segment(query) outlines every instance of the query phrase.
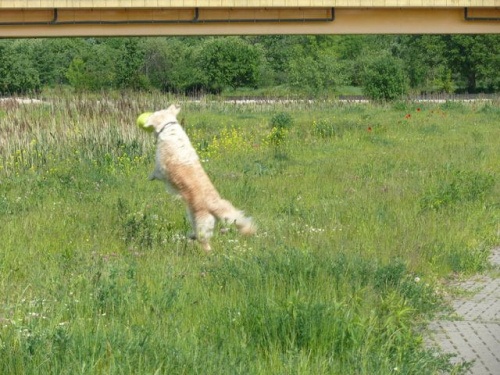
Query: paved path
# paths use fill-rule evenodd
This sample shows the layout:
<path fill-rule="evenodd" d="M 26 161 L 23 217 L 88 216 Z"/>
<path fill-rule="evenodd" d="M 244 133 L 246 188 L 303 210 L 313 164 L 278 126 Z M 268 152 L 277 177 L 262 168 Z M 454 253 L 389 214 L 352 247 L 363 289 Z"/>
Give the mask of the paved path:
<path fill-rule="evenodd" d="M 458 356 L 453 358 L 453 363 L 475 361 L 467 374 L 480 375 L 500 375 L 500 277 L 498 277 L 498 268 L 500 264 L 500 247 L 493 250 L 490 261 L 496 268 L 496 275 L 475 277 L 457 286 L 467 292 L 465 297 L 452 301 L 452 305 L 456 313 L 456 319 L 441 320 L 430 324 L 430 343 L 439 346 L 446 353 L 452 353 Z"/>

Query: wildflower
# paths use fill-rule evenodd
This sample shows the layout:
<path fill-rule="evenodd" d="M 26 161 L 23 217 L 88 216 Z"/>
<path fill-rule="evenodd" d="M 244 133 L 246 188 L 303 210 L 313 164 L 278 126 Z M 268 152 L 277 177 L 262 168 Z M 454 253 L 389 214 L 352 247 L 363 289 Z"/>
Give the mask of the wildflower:
<path fill-rule="evenodd" d="M 367 132 L 371 132 L 372 130 L 372 129 L 369 125 L 367 128 Z"/>
<path fill-rule="evenodd" d="M 417 283 L 420 282 L 420 278 L 419 277 L 415 277 L 414 281 Z"/>
<path fill-rule="evenodd" d="M 409 115 L 408 113 L 405 117 L 406 119 L 410 119 L 411 117 L 410 113 Z"/>
<path fill-rule="evenodd" d="M 421 108 L 417 108 L 416 111 L 419 112 L 421 111 Z"/>

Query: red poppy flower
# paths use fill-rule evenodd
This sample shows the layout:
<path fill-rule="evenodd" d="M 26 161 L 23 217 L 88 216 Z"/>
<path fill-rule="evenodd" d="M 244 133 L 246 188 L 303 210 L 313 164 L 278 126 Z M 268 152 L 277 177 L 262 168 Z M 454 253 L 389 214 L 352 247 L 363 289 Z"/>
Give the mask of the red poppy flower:
<path fill-rule="evenodd" d="M 407 119 L 411 118 L 411 116 L 412 115 L 408 114 L 404 117 Z"/>
<path fill-rule="evenodd" d="M 367 127 L 367 131 L 370 132 L 372 131 L 372 129 L 369 125 L 369 127 Z"/>
<path fill-rule="evenodd" d="M 421 108 L 418 108 L 416 109 L 418 113 L 419 112 L 421 111 Z"/>

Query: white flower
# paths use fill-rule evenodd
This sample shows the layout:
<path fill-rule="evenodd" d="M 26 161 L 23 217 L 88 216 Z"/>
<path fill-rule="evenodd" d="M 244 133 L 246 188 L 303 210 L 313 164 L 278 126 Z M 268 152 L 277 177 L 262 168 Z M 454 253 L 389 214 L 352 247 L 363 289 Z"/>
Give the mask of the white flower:
<path fill-rule="evenodd" d="M 420 278 L 419 277 L 415 277 L 414 281 L 417 283 L 420 282 Z"/>

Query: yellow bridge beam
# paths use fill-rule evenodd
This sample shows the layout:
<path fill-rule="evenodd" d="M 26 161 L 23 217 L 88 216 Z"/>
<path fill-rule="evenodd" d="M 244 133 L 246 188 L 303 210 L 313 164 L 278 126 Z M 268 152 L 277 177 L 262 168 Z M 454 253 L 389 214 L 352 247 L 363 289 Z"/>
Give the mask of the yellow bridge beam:
<path fill-rule="evenodd" d="M 500 7 L 424 7 L 332 7 L 328 6 L 314 7 L 224 7 L 220 6 L 198 7 L 179 6 L 175 7 L 128 7 L 112 8 L 104 6 L 100 7 L 68 7 L 77 3 L 87 5 L 98 3 L 92 0 L 70 1 L 21 0 L 13 1 L 0 0 L 0 37 L 6 38 L 21 37 L 92 36 L 127 36 L 180 35 L 224 35 L 235 34 L 239 35 L 290 34 L 366 34 L 370 33 L 395 34 L 500 33 Z M 134 0 L 122 1 L 101 1 L 101 3 L 125 3 L 132 6 Z M 66 6 L 51 8 L 41 8 L 46 3 L 57 5 L 66 4 Z M 486 0 L 481 3 L 500 5 L 498 0 Z M 308 3 L 339 3 L 334 1 L 312 1 Z M 141 0 L 143 4 L 162 1 Z M 201 0 L 197 3 L 210 3 L 214 0 Z M 191 0 L 183 0 L 184 4 L 191 4 Z M 219 5 L 228 1 L 218 0 Z M 447 0 L 434 0 L 435 3 Z M 294 0 L 297 4 L 303 0 Z M 283 0 L 285 5 L 289 0 Z M 364 1 L 358 0 L 358 5 Z M 7 2 L 11 7 L 7 8 Z"/>

